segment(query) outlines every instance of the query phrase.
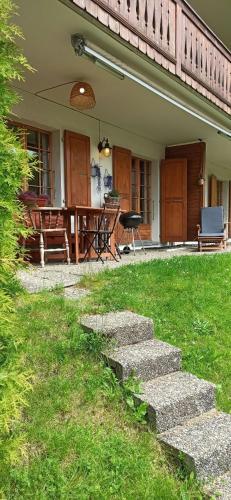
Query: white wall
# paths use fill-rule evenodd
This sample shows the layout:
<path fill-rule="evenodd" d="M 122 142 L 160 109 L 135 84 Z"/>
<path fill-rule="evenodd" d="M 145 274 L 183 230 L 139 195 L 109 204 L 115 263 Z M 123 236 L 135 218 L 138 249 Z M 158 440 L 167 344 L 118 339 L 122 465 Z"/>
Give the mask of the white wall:
<path fill-rule="evenodd" d="M 101 164 L 102 180 L 101 192 L 97 191 L 97 179 L 91 178 L 91 193 L 93 206 L 100 206 L 103 201 L 103 197 L 106 190 L 103 185 L 103 177 L 106 169 L 112 175 L 112 158 L 100 158 L 97 147 L 99 140 L 99 121 L 89 116 L 61 105 L 47 101 L 26 92 L 22 92 L 23 101 L 15 107 L 14 112 L 17 116 L 14 115 L 13 119 L 52 131 L 52 156 L 53 168 L 55 172 L 55 205 L 65 204 L 64 163 L 63 135 L 65 129 L 89 136 L 91 141 L 91 160 Z M 153 189 L 152 190 L 152 206 L 154 209 L 154 217 L 152 217 L 153 239 L 159 242 L 159 160 L 164 157 L 164 152 L 165 146 L 110 124 L 100 122 L 100 138 L 108 137 L 111 145 L 121 146 L 130 149 L 134 155 L 151 160 L 153 165 L 152 178 Z"/>

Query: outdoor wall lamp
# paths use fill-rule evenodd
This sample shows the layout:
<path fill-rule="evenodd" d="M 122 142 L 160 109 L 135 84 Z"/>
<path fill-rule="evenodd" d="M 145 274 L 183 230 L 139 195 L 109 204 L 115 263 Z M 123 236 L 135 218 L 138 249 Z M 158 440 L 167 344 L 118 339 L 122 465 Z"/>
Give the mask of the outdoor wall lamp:
<path fill-rule="evenodd" d="M 109 143 L 109 139 L 104 137 L 99 143 L 98 145 L 98 149 L 99 153 L 104 155 L 106 157 L 110 157 L 111 155 L 111 149 L 112 149 Z"/>
<path fill-rule="evenodd" d="M 203 175 L 200 175 L 198 179 L 198 186 L 203 186 L 205 182 L 205 177 L 204 179 Z"/>

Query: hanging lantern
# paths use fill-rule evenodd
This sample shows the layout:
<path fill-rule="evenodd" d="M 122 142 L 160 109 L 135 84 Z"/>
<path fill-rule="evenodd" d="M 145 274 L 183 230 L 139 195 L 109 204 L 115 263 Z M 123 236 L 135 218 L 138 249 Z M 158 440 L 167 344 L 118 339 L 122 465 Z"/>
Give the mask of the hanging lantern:
<path fill-rule="evenodd" d="M 89 109 L 95 107 L 96 103 L 94 92 L 92 88 L 89 83 L 83 82 L 77 82 L 73 87 L 71 91 L 70 98 L 70 105 L 80 110 Z"/>
<path fill-rule="evenodd" d="M 106 157 L 110 157 L 111 155 L 111 149 L 112 149 L 109 143 L 109 139 L 104 137 L 99 143 L 98 145 L 98 149 L 99 153 L 101 153 Z"/>

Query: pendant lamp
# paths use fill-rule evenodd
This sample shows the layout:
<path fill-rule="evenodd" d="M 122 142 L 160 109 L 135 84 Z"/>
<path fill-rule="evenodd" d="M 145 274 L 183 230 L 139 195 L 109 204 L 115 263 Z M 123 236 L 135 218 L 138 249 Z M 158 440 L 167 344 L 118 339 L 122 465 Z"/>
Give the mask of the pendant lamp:
<path fill-rule="evenodd" d="M 85 82 L 76 82 L 71 91 L 70 98 L 70 105 L 80 110 L 90 109 L 94 107 L 95 107 L 96 103 L 94 92 L 90 84 L 89 84 Z"/>

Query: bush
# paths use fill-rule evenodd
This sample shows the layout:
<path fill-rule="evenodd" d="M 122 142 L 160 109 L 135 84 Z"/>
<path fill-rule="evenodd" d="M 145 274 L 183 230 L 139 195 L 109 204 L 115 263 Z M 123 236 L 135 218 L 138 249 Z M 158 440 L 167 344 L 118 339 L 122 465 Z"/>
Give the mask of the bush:
<path fill-rule="evenodd" d="M 17 322 L 14 305 L 16 295 L 19 290 L 19 286 L 15 277 L 15 272 L 20 260 L 18 243 L 20 234 L 24 231 L 22 221 L 22 207 L 17 199 L 17 195 L 30 170 L 27 154 L 23 148 L 20 139 L 7 126 L 7 117 L 12 107 L 19 99 L 10 86 L 13 81 L 23 79 L 23 71 L 30 68 L 20 49 L 16 45 L 17 38 L 22 36 L 19 29 L 11 22 L 11 17 L 15 10 L 15 7 L 10 0 L 0 0 L 0 58 L 1 62 L 0 69 L 0 462 L 2 467 L 8 462 L 15 460 L 19 442 L 15 432 L 15 424 L 20 415 L 21 409 L 25 403 L 25 397 L 30 387 L 29 374 L 24 372 L 23 361 L 21 351 L 23 336 Z"/>

